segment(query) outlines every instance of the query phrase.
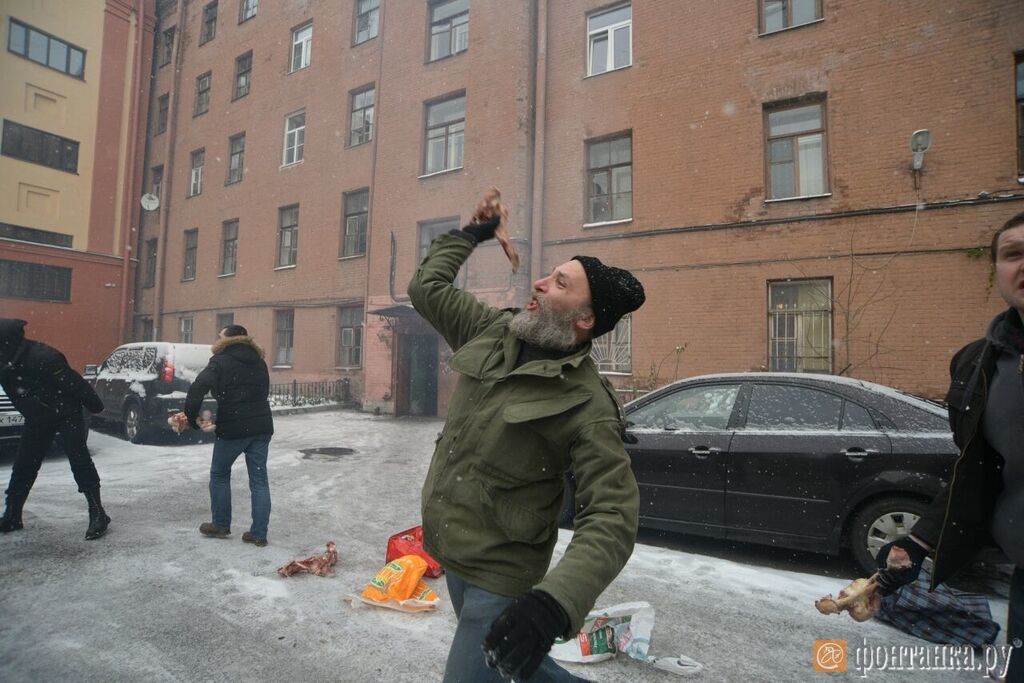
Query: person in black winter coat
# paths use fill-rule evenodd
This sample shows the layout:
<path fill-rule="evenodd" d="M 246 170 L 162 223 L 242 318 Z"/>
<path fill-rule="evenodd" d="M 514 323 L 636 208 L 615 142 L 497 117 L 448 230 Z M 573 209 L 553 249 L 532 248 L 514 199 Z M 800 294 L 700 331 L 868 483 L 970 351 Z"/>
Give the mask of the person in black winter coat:
<path fill-rule="evenodd" d="M 110 521 L 100 501 L 100 479 L 87 447 L 88 430 L 82 413 L 83 406 L 93 413 L 101 412 L 104 404 L 89 384 L 71 368 L 61 352 L 41 342 L 26 339 L 24 335 L 25 320 L 0 318 L 0 384 L 16 408 L 26 418 L 6 495 L 6 508 L 0 523 L 0 533 L 23 529 L 22 510 L 48 448 L 57 434 L 70 464 L 75 481 L 88 502 L 89 523 L 85 538 L 90 541 L 104 535 Z"/>
<path fill-rule="evenodd" d="M 1016 567 L 1011 580 L 1006 642 L 1014 646 L 1005 679 L 1006 683 L 1024 683 L 1024 475 L 1024 284 L 1024 211 L 1007 221 L 993 236 L 990 249 L 997 289 L 1010 308 L 993 318 L 984 337 L 969 344 L 955 354 L 950 365 L 951 383 L 947 398 L 951 428 L 960 453 L 949 484 L 906 536 L 882 547 L 878 554 L 878 583 L 884 593 L 890 593 L 917 579 L 924 558 L 933 553 L 932 590 L 970 562 L 982 547 L 995 544 Z M 901 571 L 885 569 L 891 548 L 900 546 L 911 558 L 911 568 Z"/>
<path fill-rule="evenodd" d="M 230 534 L 231 516 L 230 472 L 233 464 L 240 454 L 245 453 L 251 495 L 252 525 L 242 536 L 242 541 L 260 546 L 266 546 L 271 503 L 267 469 L 269 443 L 274 430 L 269 401 L 269 374 L 261 349 L 242 326 L 232 324 L 221 331 L 208 366 L 196 377 L 187 394 L 184 411 L 190 426 L 196 429 L 215 430 L 216 436 L 210 474 L 210 487 L 212 521 L 201 524 L 199 531 L 206 536 L 224 538 Z M 207 393 L 212 393 L 217 402 L 215 425 L 200 418 L 201 404 Z"/>

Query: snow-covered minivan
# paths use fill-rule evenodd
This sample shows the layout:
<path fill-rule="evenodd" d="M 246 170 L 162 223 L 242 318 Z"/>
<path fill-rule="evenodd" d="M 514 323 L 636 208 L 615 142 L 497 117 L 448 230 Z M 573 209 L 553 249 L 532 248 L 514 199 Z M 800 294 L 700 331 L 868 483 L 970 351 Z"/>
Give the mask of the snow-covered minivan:
<path fill-rule="evenodd" d="M 86 365 L 84 377 L 95 389 L 104 404 L 104 411 L 93 417 L 121 424 L 125 438 L 134 443 L 140 443 L 157 432 L 170 429 L 167 420 L 168 416 L 183 409 L 186 394 L 194 379 L 206 366 L 211 356 L 211 345 L 160 342 L 139 342 L 118 346 L 100 366 Z M 217 403 L 211 398 L 206 398 L 203 408 L 215 411 Z"/>

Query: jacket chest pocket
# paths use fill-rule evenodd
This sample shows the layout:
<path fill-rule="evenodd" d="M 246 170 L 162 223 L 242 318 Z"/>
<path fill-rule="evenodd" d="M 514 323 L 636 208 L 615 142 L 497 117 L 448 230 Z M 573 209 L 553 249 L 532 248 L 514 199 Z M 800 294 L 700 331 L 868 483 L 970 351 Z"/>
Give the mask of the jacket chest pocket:
<path fill-rule="evenodd" d="M 980 382 L 974 387 L 973 391 L 968 389 L 969 381 L 958 379 L 951 384 L 946 396 L 946 402 L 950 411 L 961 414 L 969 414 L 982 408 L 984 404 L 984 397 L 980 389 Z"/>

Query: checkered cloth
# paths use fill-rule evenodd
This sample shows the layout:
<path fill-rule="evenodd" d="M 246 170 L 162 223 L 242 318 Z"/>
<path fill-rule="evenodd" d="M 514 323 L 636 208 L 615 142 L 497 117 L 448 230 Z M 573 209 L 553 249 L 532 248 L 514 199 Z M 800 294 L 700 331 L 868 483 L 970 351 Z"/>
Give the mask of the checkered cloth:
<path fill-rule="evenodd" d="M 930 574 L 923 568 L 918 579 L 892 595 L 883 598 L 882 606 L 876 618 L 910 634 L 935 643 L 969 645 L 975 648 L 994 643 L 1000 627 L 992 618 L 990 607 L 987 597 L 983 595 L 958 591 L 940 584 L 934 592 L 929 592 Z"/>

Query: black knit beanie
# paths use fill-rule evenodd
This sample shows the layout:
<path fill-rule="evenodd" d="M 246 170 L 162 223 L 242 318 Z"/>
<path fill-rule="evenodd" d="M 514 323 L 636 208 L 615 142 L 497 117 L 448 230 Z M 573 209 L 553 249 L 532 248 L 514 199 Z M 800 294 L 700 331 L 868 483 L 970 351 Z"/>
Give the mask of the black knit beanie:
<path fill-rule="evenodd" d="M 592 337 L 596 338 L 612 330 L 623 315 L 638 309 L 645 301 L 644 287 L 631 273 L 623 269 L 603 264 L 597 257 L 577 255 L 572 258 L 582 264 L 587 277 L 591 293 L 591 303 L 595 318 L 595 324 L 592 330 Z"/>

